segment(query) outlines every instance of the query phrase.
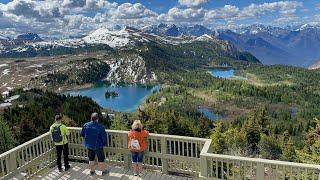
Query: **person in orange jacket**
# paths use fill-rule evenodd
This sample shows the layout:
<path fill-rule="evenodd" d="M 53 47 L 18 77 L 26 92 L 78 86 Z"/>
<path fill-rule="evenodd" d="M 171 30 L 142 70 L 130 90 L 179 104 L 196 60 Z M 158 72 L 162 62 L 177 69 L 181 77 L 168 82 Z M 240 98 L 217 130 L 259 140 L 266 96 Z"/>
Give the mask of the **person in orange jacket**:
<path fill-rule="evenodd" d="M 143 164 L 144 153 L 148 146 L 148 141 L 147 139 L 149 135 L 149 132 L 143 129 L 143 125 L 142 125 L 140 120 L 135 120 L 132 125 L 132 129 L 131 130 L 128 134 L 128 147 L 131 152 L 132 156 L 132 167 L 135 176 L 141 175 L 141 173 L 143 169 L 142 162 Z"/>

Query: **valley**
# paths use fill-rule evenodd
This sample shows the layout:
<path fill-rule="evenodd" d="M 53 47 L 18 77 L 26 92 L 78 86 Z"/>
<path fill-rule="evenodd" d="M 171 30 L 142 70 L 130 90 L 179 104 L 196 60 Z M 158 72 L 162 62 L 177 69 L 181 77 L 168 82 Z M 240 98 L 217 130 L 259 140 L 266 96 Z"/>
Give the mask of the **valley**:
<path fill-rule="evenodd" d="M 309 134 L 314 132 L 318 124 L 320 97 L 319 88 L 320 71 L 284 65 L 264 65 L 252 54 L 241 49 L 229 41 L 222 40 L 213 35 L 187 36 L 165 36 L 155 35 L 156 31 L 150 34 L 146 31 L 127 27 L 115 32 L 105 29 L 99 29 L 84 37 L 72 41 L 73 46 L 67 46 L 63 42 L 51 44 L 40 42 L 27 45 L 25 51 L 14 50 L 1 59 L 0 69 L 2 73 L 0 77 L 1 91 L 9 96 L 19 96 L 10 107 L 1 109 L 1 119 L 11 128 L 12 138 L 22 143 L 46 131 L 55 113 L 62 113 L 66 124 L 70 126 L 82 126 L 93 111 L 98 111 L 102 122 L 108 129 L 129 130 L 133 119 L 140 119 L 149 131 L 155 133 L 212 138 L 215 153 L 314 163 L 319 162 L 312 148 L 318 146 Z M 291 141 L 289 151 L 286 145 L 288 141 Z M 113 97 L 106 97 L 106 91 Z M 35 127 L 34 124 L 39 124 L 40 128 Z M 89 48 L 85 51 L 81 48 Z"/>

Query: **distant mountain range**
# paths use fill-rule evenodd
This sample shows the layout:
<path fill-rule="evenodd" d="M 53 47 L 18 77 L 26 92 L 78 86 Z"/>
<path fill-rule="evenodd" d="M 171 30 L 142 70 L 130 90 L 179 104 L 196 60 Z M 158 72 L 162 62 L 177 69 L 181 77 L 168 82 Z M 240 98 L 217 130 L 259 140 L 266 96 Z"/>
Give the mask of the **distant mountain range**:
<path fill-rule="evenodd" d="M 223 40 L 227 40 L 231 42 L 240 49 L 247 51 L 253 54 L 265 64 L 283 64 L 307 67 L 312 64 L 318 59 L 320 58 L 320 26 L 313 26 L 308 24 L 283 28 L 278 27 L 266 26 L 258 24 L 233 30 L 211 30 L 201 25 L 189 26 L 181 26 L 160 24 L 156 26 L 151 26 L 144 28 L 145 32 L 156 34 L 162 36 L 200 36 L 206 34 L 213 35 Z"/>
<path fill-rule="evenodd" d="M 307 67 L 313 63 L 320 58 L 320 27 L 316 26 L 305 25 L 295 28 L 281 28 L 268 26 L 258 25 L 252 25 L 238 30 L 235 32 L 228 30 L 224 30 L 220 31 L 218 36 L 220 39 L 229 40 L 238 47 L 242 49 L 252 53 L 264 63 L 267 64 L 285 64 L 298 66 Z"/>
<path fill-rule="evenodd" d="M 61 48 L 70 53 L 87 49 L 92 49 L 94 46 L 99 45 L 104 47 L 109 46 L 111 48 L 120 48 L 126 46 L 133 46 L 149 42 L 158 43 L 176 44 L 189 42 L 209 37 L 215 39 L 227 40 L 236 46 L 240 51 L 248 51 L 258 58 L 263 64 L 284 64 L 304 67 L 308 67 L 317 62 L 320 58 L 320 26 L 305 25 L 281 28 L 279 27 L 266 26 L 258 24 L 233 30 L 212 30 L 201 25 L 185 26 L 180 26 L 172 24 L 160 24 L 156 25 L 147 26 L 138 30 L 133 28 L 128 27 L 122 28 L 116 25 L 113 29 L 107 28 L 100 28 L 85 36 L 80 36 L 77 38 L 63 40 L 47 41 L 42 40 L 37 34 L 31 33 L 21 35 L 14 39 L 7 38 L 6 36 L 0 34 L 0 56 L 5 57 L 9 57 L 18 53 L 29 54 L 25 52 L 31 52 L 32 56 L 41 54 L 52 55 L 50 52 Z"/>
<path fill-rule="evenodd" d="M 149 26 L 142 28 L 143 32 L 155 34 L 161 36 L 171 36 L 175 37 L 182 36 L 196 36 L 198 37 L 206 34 L 211 35 L 215 34 L 213 33 L 215 32 L 201 25 L 187 26 L 178 26 L 174 24 L 166 24 L 160 23 L 162 24 Z"/>
<path fill-rule="evenodd" d="M 309 65 L 309 69 L 320 69 L 320 60 L 310 66 Z"/>
<path fill-rule="evenodd" d="M 201 36 L 161 36 L 141 30 L 129 27 L 125 27 L 118 29 L 100 28 L 83 37 L 71 39 L 49 41 L 45 41 L 35 34 L 31 34 L 21 35 L 14 39 L 7 39 L 3 41 L 10 45 L 2 44 L 4 48 L 0 52 L 0 57 L 25 57 L 44 56 L 59 55 L 77 53 L 89 52 L 101 50 L 117 50 L 125 48 L 126 49 L 149 45 L 158 45 L 159 48 L 170 46 L 186 44 L 194 44 L 192 48 L 187 47 L 193 52 L 184 52 L 185 55 L 191 53 L 195 56 L 200 53 L 200 51 L 195 49 L 199 46 L 198 42 L 202 42 L 201 46 L 205 47 L 205 46 L 210 44 L 211 48 L 207 52 L 202 52 L 202 58 L 206 57 L 206 61 L 211 59 L 207 55 L 216 50 L 215 55 L 210 57 L 213 61 L 216 55 L 238 60 L 245 60 L 248 58 L 256 62 L 260 62 L 255 57 L 245 52 L 241 52 L 231 43 L 206 34 Z M 181 54 L 181 52 L 174 52 L 177 54 Z"/>

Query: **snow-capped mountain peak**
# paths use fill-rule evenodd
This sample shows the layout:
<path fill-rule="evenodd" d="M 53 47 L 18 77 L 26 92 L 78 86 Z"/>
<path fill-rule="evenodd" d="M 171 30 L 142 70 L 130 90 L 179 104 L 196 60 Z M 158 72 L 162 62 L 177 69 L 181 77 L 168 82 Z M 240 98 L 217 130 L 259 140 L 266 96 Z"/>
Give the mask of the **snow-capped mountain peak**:
<path fill-rule="evenodd" d="M 201 41 L 207 41 L 210 40 L 208 41 L 215 39 L 213 37 L 207 34 L 205 34 L 201 36 L 196 38 L 196 40 Z"/>
<path fill-rule="evenodd" d="M 126 46 L 126 45 L 130 44 L 134 44 L 137 42 L 142 42 L 149 41 L 141 35 L 139 31 L 133 28 L 127 27 L 125 27 L 120 30 L 110 30 L 107 28 L 100 28 L 88 35 L 83 38 L 84 42 L 90 44 L 106 44 L 113 48 Z"/>
<path fill-rule="evenodd" d="M 182 36 L 194 36 L 198 37 L 203 35 L 206 34 L 214 34 L 214 31 L 211 30 L 201 25 L 185 26 L 178 26 L 174 24 L 167 24 L 161 23 L 161 24 L 144 27 L 142 30 L 144 32 L 154 34 L 161 36 L 181 37 Z"/>
<path fill-rule="evenodd" d="M 4 35 L 0 33 L 0 40 L 11 40 L 9 38 Z"/>
<path fill-rule="evenodd" d="M 311 29 L 315 29 L 320 28 L 320 24 L 304 24 L 299 26 L 294 30 L 297 31 L 301 31 Z"/>

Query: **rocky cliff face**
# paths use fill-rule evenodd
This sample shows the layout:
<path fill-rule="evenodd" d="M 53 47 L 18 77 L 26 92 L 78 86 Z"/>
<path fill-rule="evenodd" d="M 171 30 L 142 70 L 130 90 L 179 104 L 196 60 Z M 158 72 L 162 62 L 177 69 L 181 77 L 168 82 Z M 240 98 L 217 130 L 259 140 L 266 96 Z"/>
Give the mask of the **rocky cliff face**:
<path fill-rule="evenodd" d="M 117 82 L 138 83 L 145 83 L 155 81 L 156 79 L 155 73 L 148 70 L 147 69 L 145 61 L 140 55 L 136 54 L 124 54 L 117 57 L 109 58 L 111 59 L 106 60 L 107 64 L 111 67 L 111 69 L 106 79 L 110 81 Z"/>

